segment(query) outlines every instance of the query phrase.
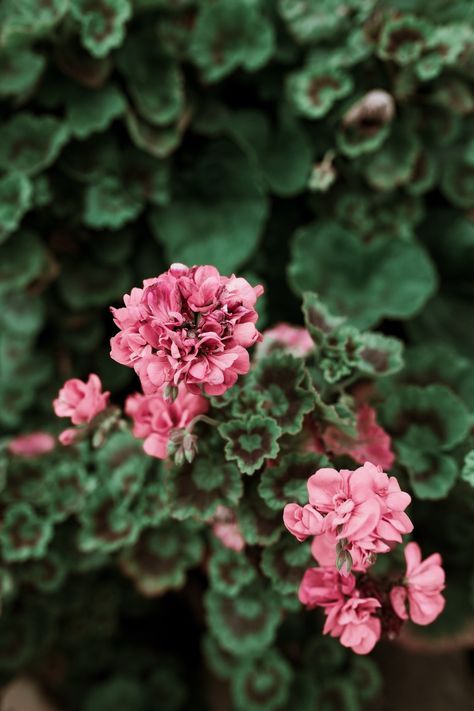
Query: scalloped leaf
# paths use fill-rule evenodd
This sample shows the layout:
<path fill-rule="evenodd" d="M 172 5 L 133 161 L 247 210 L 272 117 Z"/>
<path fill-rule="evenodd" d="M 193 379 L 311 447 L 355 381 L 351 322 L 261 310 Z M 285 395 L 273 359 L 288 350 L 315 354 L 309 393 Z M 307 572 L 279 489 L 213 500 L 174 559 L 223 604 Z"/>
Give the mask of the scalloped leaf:
<path fill-rule="evenodd" d="M 42 557 L 45 553 L 53 534 L 53 529 L 51 523 L 40 516 L 28 503 L 21 501 L 8 507 L 3 517 L 0 533 L 0 542 L 2 550 L 2 556 L 5 561 L 18 562 L 34 558 Z"/>
<path fill-rule="evenodd" d="M 126 101 L 120 90 L 113 84 L 108 84 L 103 88 L 91 90 L 75 87 L 67 101 L 66 119 L 72 135 L 76 138 L 83 139 L 94 133 L 103 131 L 109 127 L 113 121 L 125 113 Z"/>
<path fill-rule="evenodd" d="M 242 588 L 246 586 L 254 580 L 256 576 L 256 572 L 244 552 L 239 552 L 220 546 L 216 546 L 210 557 L 208 565 L 208 573 L 211 588 L 220 594 L 232 597 L 236 597 Z"/>
<path fill-rule="evenodd" d="M 248 71 L 254 71 L 261 68 L 269 61 L 274 49 L 274 30 L 258 5 L 250 0 L 226 0 L 225 3 L 201 5 L 193 30 L 189 52 L 191 58 L 199 68 L 205 80 L 209 82 L 217 81 L 241 66 Z"/>
<path fill-rule="evenodd" d="M 73 18 L 79 23 L 82 43 L 94 57 L 104 57 L 113 49 L 121 45 L 125 35 L 125 24 L 131 18 L 132 10 L 129 0 L 71 0 L 70 11 Z"/>
<path fill-rule="evenodd" d="M 255 415 L 245 420 L 231 420 L 220 425 L 219 432 L 223 438 L 227 440 L 225 447 L 225 454 L 227 459 L 236 461 L 241 472 L 249 475 L 260 469 L 266 459 L 275 459 L 279 451 L 278 438 L 282 435 L 282 430 L 274 420 L 268 417 L 263 417 L 259 415 Z"/>
<path fill-rule="evenodd" d="M 45 264 L 45 251 L 42 242 L 36 234 L 22 230 L 0 247 L 0 295 L 26 287 L 40 274 Z"/>
<path fill-rule="evenodd" d="M 293 675 L 292 668 L 287 660 L 275 648 L 267 651 L 256 659 L 246 659 L 236 666 L 235 670 L 231 677 L 231 689 L 236 711 L 278 711 L 290 696 L 290 685 Z"/>
<path fill-rule="evenodd" d="M 257 581 L 240 590 L 239 597 L 233 598 L 223 595 L 212 589 L 207 590 L 204 600 L 209 629 L 223 649 L 237 655 L 254 655 L 259 653 L 273 642 L 280 619 L 280 613 L 274 593 L 263 585 L 261 581 Z"/>
<path fill-rule="evenodd" d="M 262 554 L 261 564 L 262 572 L 272 581 L 272 589 L 281 594 L 297 597 L 298 588 L 305 571 L 311 564 L 312 558 L 309 544 L 302 544 L 292 536 L 284 535 L 274 544 L 265 548 Z"/>
<path fill-rule="evenodd" d="M 138 591 L 146 597 L 160 596 L 169 589 L 178 589 L 184 585 L 188 569 L 197 565 L 202 557 L 203 549 L 202 541 L 196 534 L 195 527 L 186 522 L 178 525 L 172 522 L 168 522 L 159 527 L 143 531 L 135 546 L 123 552 L 120 557 L 120 566 L 122 570 L 134 583 Z"/>
<path fill-rule="evenodd" d="M 309 65 L 291 74 L 287 81 L 287 91 L 288 99 L 300 115 L 310 119 L 319 119 L 330 111 L 335 102 L 347 96 L 353 90 L 353 82 L 352 77 L 341 69 L 330 67 L 322 68 L 316 65 Z"/>
<path fill-rule="evenodd" d="M 48 166 L 55 161 L 69 137 L 69 132 L 66 124 L 52 116 L 44 115 L 40 116 L 27 112 L 17 113 L 17 114 L 1 125 L 2 135 L 2 141 L 0 145 L 0 167 L 6 170 L 23 173 L 27 175 L 34 175 Z"/>
<path fill-rule="evenodd" d="M 352 233 L 344 229 L 335 222 L 319 222 L 298 230 L 293 240 L 292 257 L 288 272 L 290 284 L 296 294 L 302 294 L 306 291 L 317 291 L 331 309 L 347 314 L 353 324 L 361 328 L 376 324 L 383 317 L 406 319 L 416 314 L 432 294 L 436 285 L 436 275 L 433 265 L 421 246 L 394 240 L 380 240 L 365 244 Z"/>
<path fill-rule="evenodd" d="M 314 391 L 310 387 L 302 359 L 295 357 L 288 353 L 274 352 L 259 361 L 253 370 L 250 378 L 252 387 L 263 396 L 264 400 L 263 408 L 274 419 L 283 433 L 292 434 L 298 433 L 302 428 L 304 416 L 313 409 L 315 401 Z"/>
<path fill-rule="evenodd" d="M 0 50 L 0 97 L 20 95 L 28 92 L 35 85 L 42 73 L 46 64 L 45 58 L 40 54 L 27 47 L 15 47 L 13 48 Z"/>
<path fill-rule="evenodd" d="M 292 452 L 281 458 L 275 466 L 267 467 L 262 474 L 257 491 L 270 509 L 281 512 L 286 504 L 290 501 L 294 501 L 302 505 L 307 502 L 307 479 L 319 468 L 326 465 L 325 458 L 315 454 Z"/>
<path fill-rule="evenodd" d="M 173 517 L 179 520 L 195 517 L 202 521 L 211 517 L 219 505 L 234 507 L 242 497 L 243 487 L 240 473 L 234 464 L 214 458 L 206 458 L 198 457 L 190 464 L 186 464 L 181 467 L 170 468 L 165 475 L 166 498 Z"/>

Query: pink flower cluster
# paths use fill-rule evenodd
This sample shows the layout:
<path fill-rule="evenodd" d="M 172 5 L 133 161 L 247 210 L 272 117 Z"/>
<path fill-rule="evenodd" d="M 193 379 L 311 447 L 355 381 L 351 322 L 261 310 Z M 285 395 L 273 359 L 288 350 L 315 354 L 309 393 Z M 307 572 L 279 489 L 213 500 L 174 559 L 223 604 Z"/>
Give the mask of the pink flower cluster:
<path fill-rule="evenodd" d="M 44 432 L 38 431 L 16 437 L 9 442 L 7 446 L 8 451 L 15 456 L 28 457 L 34 457 L 43 455 L 48 453 L 54 449 L 56 444 L 55 439 L 51 434 Z"/>
<path fill-rule="evenodd" d="M 405 511 L 411 500 L 410 496 L 401 490 L 396 477 L 390 477 L 374 464 L 368 462 L 354 471 L 323 468 L 310 477 L 307 483 L 309 503 L 303 507 L 295 503 L 287 504 L 284 511 L 284 522 L 289 531 L 300 540 L 314 535 L 313 554 L 325 565 L 339 564 L 342 569 L 366 570 L 371 564 L 376 554 L 388 552 L 396 543 L 402 542 L 402 535 L 413 531 L 413 526 Z"/>
<path fill-rule="evenodd" d="M 420 549 L 416 543 L 409 543 L 406 547 L 407 572 L 404 579 L 382 584 L 367 573 L 377 554 L 389 552 L 396 543 L 402 542 L 402 535 L 413 531 L 413 525 L 404 511 L 410 502 L 410 496 L 401 490 L 396 479 L 385 474 L 381 468 L 368 462 L 354 471 L 323 468 L 310 477 L 307 484 L 309 503 L 304 506 L 293 503 L 286 506 L 284 512 L 284 523 L 289 530 L 300 542 L 313 535 L 312 554 L 320 567 L 307 569 L 300 584 L 299 600 L 309 608 L 322 607 L 326 616 L 324 633 L 339 638 L 343 645 L 360 654 L 365 654 L 371 651 L 383 632 L 392 636 L 409 616 L 417 624 L 430 624 L 443 610 L 444 571 L 441 567 L 441 557 L 436 553 L 422 563 Z"/>
<path fill-rule="evenodd" d="M 391 446 L 391 438 L 376 421 L 376 411 L 366 403 L 362 403 L 357 410 L 356 424 L 357 430 L 357 438 L 352 438 L 346 435 L 335 427 L 331 425 L 326 428 L 322 435 L 325 450 L 331 452 L 335 455 L 347 455 L 360 464 L 369 461 L 385 470 L 389 470 L 393 466 L 394 456 Z"/>
<path fill-rule="evenodd" d="M 102 392 L 102 384 L 99 377 L 95 374 L 90 374 L 87 382 L 76 379 L 67 380 L 59 392 L 58 396 L 53 402 L 54 413 L 59 417 L 69 417 L 73 425 L 85 425 L 90 423 L 98 414 L 107 408 L 110 392 Z M 71 445 L 76 439 L 78 431 L 71 428 L 63 431 L 59 436 L 60 442 L 64 445 Z"/>
<path fill-rule="evenodd" d="M 274 327 L 263 332 L 262 339 L 257 348 L 257 357 L 263 357 L 277 348 L 285 351 L 302 358 L 306 357 L 310 352 L 314 350 L 315 345 L 308 331 L 303 327 L 298 327 L 285 323 L 279 323 Z"/>
<path fill-rule="evenodd" d="M 143 448 L 148 455 L 162 459 L 167 459 L 170 439 L 174 431 L 186 428 L 196 416 L 207 412 L 209 404 L 207 399 L 201 395 L 196 395 L 187 391 L 184 385 L 180 385 L 177 396 L 173 402 L 165 399 L 162 391 L 151 395 L 135 394 L 128 397 L 125 406 L 125 413 L 133 419 L 133 432 L 136 437 L 144 440 Z"/>
<path fill-rule="evenodd" d="M 135 288 L 124 299 L 125 307 L 112 309 L 114 320 L 120 331 L 111 341 L 111 357 L 118 362 L 134 368 L 139 376 L 144 393 L 148 395 L 155 393 L 164 386 L 175 387 L 182 383 L 190 392 L 199 393 L 202 388 L 207 395 L 220 395 L 236 382 L 238 375 L 247 373 L 250 367 L 248 349 L 261 337 L 255 326 L 258 316 L 255 308 L 256 300 L 263 292 L 263 286 L 252 287 L 244 278 L 222 276 L 213 266 L 195 266 L 190 268 L 182 264 L 173 264 L 167 272 L 156 278 L 145 280 L 142 288 Z"/>

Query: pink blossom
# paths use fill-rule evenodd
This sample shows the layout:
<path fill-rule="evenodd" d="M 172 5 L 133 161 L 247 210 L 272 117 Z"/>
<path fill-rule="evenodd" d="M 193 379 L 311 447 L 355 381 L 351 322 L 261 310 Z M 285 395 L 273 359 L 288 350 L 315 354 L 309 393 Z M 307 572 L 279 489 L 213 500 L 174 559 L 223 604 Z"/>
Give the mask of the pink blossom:
<path fill-rule="evenodd" d="M 344 605 L 345 595 L 350 595 L 353 591 L 355 587 L 355 579 L 352 574 L 344 578 L 339 574 L 335 567 L 320 567 L 307 569 L 300 584 L 298 595 L 300 602 L 309 608 L 320 607 L 328 607 L 334 605 Z"/>
<path fill-rule="evenodd" d="M 303 541 L 309 536 L 320 534 L 323 528 L 323 516 L 310 505 L 302 507 L 295 503 L 285 505 L 283 517 L 285 526 L 298 540 Z"/>
<path fill-rule="evenodd" d="M 137 288 L 124 297 L 125 308 L 111 308 L 119 333 L 111 339 L 111 357 L 120 363 L 135 368 L 146 395 L 154 394 L 165 385 L 176 386 L 183 382 L 188 391 L 198 394 L 202 387 L 208 395 L 220 395 L 235 383 L 239 375 L 247 373 L 250 365 L 247 349 L 261 338 L 255 326 L 258 317 L 255 307 L 256 300 L 264 292 L 261 286 L 253 287 L 243 278 L 222 276 L 214 266 L 195 266 L 190 268 L 181 264 L 173 264 L 168 271 L 156 278 L 144 281 L 143 288 Z"/>
<path fill-rule="evenodd" d="M 60 442 L 63 446 L 69 446 L 74 444 L 79 435 L 80 430 L 72 428 L 67 428 L 60 433 L 58 438 Z"/>
<path fill-rule="evenodd" d="M 58 396 L 53 402 L 54 411 L 58 417 L 70 417 L 73 424 L 78 425 L 88 423 L 99 413 L 106 408 L 110 394 L 109 392 L 102 392 L 102 385 L 98 376 L 94 374 L 90 374 L 87 383 L 77 379 L 71 379 L 66 382 L 59 392 Z"/>
<path fill-rule="evenodd" d="M 394 461 L 394 455 L 391 449 L 391 438 L 377 423 L 375 410 L 366 403 L 362 403 L 357 410 L 357 438 L 352 438 L 342 432 L 332 425 L 326 428 L 322 435 L 326 449 L 337 455 L 348 455 L 357 462 L 361 464 L 368 461 L 385 469 L 390 469 Z"/>
<path fill-rule="evenodd" d="M 355 570 L 364 571 L 374 562 L 376 554 L 388 552 L 395 543 L 402 541 L 402 535 L 411 532 L 413 525 L 404 511 L 411 501 L 410 496 L 401 490 L 396 477 L 389 477 L 381 468 L 367 462 L 356 470 L 338 470 L 331 468 L 322 468 L 309 478 L 307 483 L 309 503 L 304 507 L 292 503 L 285 506 L 284 521 L 291 533 L 301 541 L 311 535 L 316 536 L 313 546 L 313 554 L 322 565 L 336 565 L 336 546 L 340 555 L 351 557 L 346 562 L 346 574 L 352 559 L 352 566 Z"/>
<path fill-rule="evenodd" d="M 314 343 L 308 331 L 303 327 L 298 327 L 285 323 L 279 323 L 274 327 L 263 332 L 261 342 L 257 348 L 257 357 L 262 357 L 271 352 L 276 348 L 286 351 L 298 357 L 305 358 L 314 348 Z"/>
<path fill-rule="evenodd" d="M 136 437 L 144 440 L 143 450 L 151 456 L 166 460 L 168 453 L 168 444 L 173 430 L 186 428 L 195 417 L 206 412 L 209 405 L 205 397 L 188 392 L 185 387 L 180 385 L 176 399 L 172 402 L 165 399 L 162 391 L 152 395 L 135 394 L 128 397 L 125 406 L 125 413 L 133 419 L 133 432 Z"/>
<path fill-rule="evenodd" d="M 51 434 L 44 432 L 38 431 L 16 437 L 8 443 L 8 449 L 10 453 L 17 456 L 30 457 L 40 456 L 49 452 L 55 448 L 55 439 Z"/>
<path fill-rule="evenodd" d="M 228 508 L 219 504 L 214 515 L 212 525 L 212 530 L 214 534 L 221 542 L 224 546 L 239 553 L 245 546 L 245 541 L 242 535 L 234 513 Z"/>
<path fill-rule="evenodd" d="M 393 608 L 398 616 L 402 619 L 410 619 L 418 625 L 427 625 L 434 621 L 444 609 L 445 601 L 442 591 L 445 586 L 445 575 L 440 554 L 435 553 L 422 562 L 420 547 L 414 542 L 409 542 L 405 548 L 406 570 L 406 577 L 402 586 L 396 586 L 391 590 L 390 597 Z M 409 614 L 406 608 L 407 600 L 409 608 Z"/>
<path fill-rule="evenodd" d="M 342 645 L 351 649 L 358 654 L 368 654 L 374 647 L 381 635 L 381 621 L 375 614 L 382 604 L 376 599 L 360 597 L 356 594 L 345 601 L 343 605 L 335 605 L 326 609 L 327 615 L 323 633 L 339 638 Z"/>

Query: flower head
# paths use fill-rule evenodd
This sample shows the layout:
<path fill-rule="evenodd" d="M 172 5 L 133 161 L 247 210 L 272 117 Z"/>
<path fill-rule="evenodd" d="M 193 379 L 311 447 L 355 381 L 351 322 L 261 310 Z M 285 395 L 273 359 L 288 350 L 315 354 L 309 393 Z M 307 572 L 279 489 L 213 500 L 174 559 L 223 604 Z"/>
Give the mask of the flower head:
<path fill-rule="evenodd" d="M 440 554 L 435 553 L 422 562 L 420 547 L 414 542 L 409 542 L 405 548 L 406 576 L 403 585 L 393 587 L 390 594 L 391 603 L 397 615 L 402 619 L 410 619 L 418 625 L 427 625 L 434 621 L 444 609 L 445 599 L 442 593 L 445 586 L 445 575 Z M 406 609 L 407 601 L 409 610 Z"/>
<path fill-rule="evenodd" d="M 133 419 L 133 432 L 136 437 L 144 440 L 143 450 L 151 456 L 163 459 L 167 458 L 169 444 L 174 432 L 186 428 L 195 417 L 206 412 L 208 408 L 208 401 L 201 395 L 197 395 L 187 391 L 182 384 L 178 390 L 178 394 L 173 403 L 166 399 L 162 391 L 152 395 L 135 394 L 128 397 L 125 406 L 125 412 Z"/>
<path fill-rule="evenodd" d="M 202 387 L 208 395 L 220 395 L 236 382 L 238 375 L 247 373 L 250 365 L 247 349 L 261 337 L 255 326 L 258 317 L 255 307 L 256 300 L 264 292 L 261 286 L 253 287 L 243 278 L 222 276 L 214 266 L 195 266 L 190 268 L 181 264 L 173 264 L 167 272 L 154 279 L 146 280 L 141 289 L 137 288 L 124 297 L 125 308 L 113 309 L 114 321 L 121 331 L 111 339 L 111 357 L 120 363 L 134 368 L 140 378 L 143 389 L 147 395 L 155 393 L 165 385 L 178 386 L 181 382 L 190 392 L 199 393 Z"/>
<path fill-rule="evenodd" d="M 66 382 L 59 392 L 58 396 L 53 402 L 53 406 L 55 413 L 58 417 L 69 417 L 74 425 L 77 425 L 89 423 L 94 417 L 106 408 L 110 394 L 109 392 L 102 392 L 102 385 L 98 376 L 94 374 L 90 374 L 87 383 L 77 379 L 71 379 Z"/>

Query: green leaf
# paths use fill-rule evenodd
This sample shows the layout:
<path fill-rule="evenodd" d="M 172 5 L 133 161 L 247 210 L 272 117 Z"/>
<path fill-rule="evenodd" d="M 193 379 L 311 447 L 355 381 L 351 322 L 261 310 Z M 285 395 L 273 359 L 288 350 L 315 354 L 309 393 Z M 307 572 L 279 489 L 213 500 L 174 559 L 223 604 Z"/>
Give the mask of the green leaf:
<path fill-rule="evenodd" d="M 137 540 L 140 533 L 140 523 L 132 510 L 128 499 L 124 499 L 119 495 L 111 493 L 106 487 L 100 487 L 95 490 L 87 500 L 87 506 L 80 512 L 79 517 L 81 528 L 78 540 L 79 549 L 84 553 L 89 554 L 94 551 L 105 552 L 112 552 L 131 544 Z"/>
<path fill-rule="evenodd" d="M 280 612 L 273 592 L 262 584 L 261 580 L 241 589 L 238 597 L 234 598 L 223 595 L 212 589 L 208 590 L 204 598 L 207 620 L 210 630 L 223 649 L 237 655 L 254 655 L 259 653 L 273 642 L 280 619 Z"/>
<path fill-rule="evenodd" d="M 126 123 L 131 139 L 136 146 L 153 156 L 160 159 L 164 159 L 174 152 L 180 144 L 185 124 L 162 127 L 153 126 L 141 120 L 129 109 L 126 114 Z"/>
<path fill-rule="evenodd" d="M 116 176 L 109 175 L 104 177 L 98 182 L 87 187 L 85 194 L 85 202 L 83 219 L 86 225 L 97 229 L 107 228 L 116 229 L 137 218 L 144 206 L 142 197 L 137 193 L 136 189 L 131 191 L 125 184 L 123 180 Z"/>
<path fill-rule="evenodd" d="M 409 475 L 411 486 L 418 499 L 436 500 L 445 498 L 454 485 L 458 476 L 458 467 L 453 458 L 447 455 L 430 451 L 426 452 L 417 450 L 410 446 L 405 446 L 402 442 L 398 447 L 400 461 L 404 463 Z"/>
<path fill-rule="evenodd" d="M 201 5 L 193 31 L 189 52 L 191 58 L 201 71 L 205 80 L 209 82 L 218 81 L 241 65 L 248 71 L 256 71 L 268 62 L 274 50 L 274 35 L 273 28 L 259 8 L 258 4 L 250 0 L 228 0 L 219 4 L 205 3 Z"/>
<path fill-rule="evenodd" d="M 276 510 L 269 508 L 258 492 L 258 479 L 253 477 L 246 486 L 245 493 L 236 512 L 239 528 L 246 542 L 250 545 L 266 546 L 276 542 L 284 530 L 281 510 Z"/>
<path fill-rule="evenodd" d="M 190 176 L 168 207 L 153 211 L 151 217 L 151 228 L 156 239 L 164 245 L 167 258 L 171 262 L 177 261 L 189 264 L 200 264 L 211 263 L 224 273 L 230 273 L 251 257 L 257 245 L 267 213 L 267 206 L 258 175 L 243 153 L 235 146 L 228 142 L 212 142 L 207 149 L 199 154 L 190 169 Z"/>
<path fill-rule="evenodd" d="M 0 542 L 2 549 L 2 556 L 6 561 L 17 562 L 33 558 L 39 558 L 45 554 L 48 544 L 52 537 L 53 531 L 51 524 L 48 520 L 42 519 L 34 509 L 27 502 L 20 502 L 10 506 L 4 514 L 0 534 Z"/>
<path fill-rule="evenodd" d="M 188 568 L 196 566 L 201 559 L 203 550 L 202 541 L 196 533 L 195 528 L 187 523 L 176 524 L 170 521 L 157 528 L 144 530 L 135 546 L 121 553 L 120 562 L 121 569 L 133 582 L 138 591 L 146 597 L 153 597 L 158 596 L 171 589 L 178 589 L 184 585 Z"/>
<path fill-rule="evenodd" d="M 401 17 L 389 20 L 383 28 L 380 36 L 378 52 L 379 56 L 383 59 L 388 59 L 402 65 L 411 64 L 419 58 L 425 47 L 432 29 L 426 22 L 412 15 L 405 15 Z"/>
<path fill-rule="evenodd" d="M 246 659 L 236 666 L 235 670 L 231 677 L 231 689 L 236 711 L 278 711 L 287 700 L 290 694 L 290 685 L 293 675 L 292 669 L 288 661 L 274 648 L 255 659 Z"/>
<path fill-rule="evenodd" d="M 16 47 L 0 51 L 0 96 L 13 96 L 26 93 L 38 80 L 44 69 L 46 62 L 44 57 L 27 47 Z"/>
<path fill-rule="evenodd" d="M 262 554 L 261 568 L 263 572 L 272 582 L 272 589 L 283 595 L 290 595 L 296 597 L 301 580 L 306 569 L 311 566 L 312 558 L 309 544 L 302 544 L 293 537 L 285 534 L 276 543 L 265 548 Z"/>
<path fill-rule="evenodd" d="M 180 521 L 193 516 L 200 520 L 205 520 L 211 517 L 219 505 L 234 507 L 242 496 L 243 490 L 241 476 L 235 465 L 216 458 L 207 458 L 197 457 L 192 464 L 185 463 L 183 467 L 167 470 L 165 478 L 165 483 L 167 498 L 172 516 Z"/>
<path fill-rule="evenodd" d="M 25 112 L 17 114 L 12 118 L 1 125 L 2 139 L 0 146 L 0 167 L 6 170 L 23 173 L 27 175 L 33 175 L 47 167 L 56 160 L 62 148 L 69 138 L 69 133 L 66 125 L 54 117 L 45 115 L 39 116 L 30 113 Z"/>
<path fill-rule="evenodd" d="M 303 304 L 302 308 L 305 319 L 305 325 L 314 341 L 319 347 L 325 342 L 325 338 L 338 330 L 339 327 L 345 323 L 346 318 L 334 315 L 321 300 L 318 295 L 312 292 L 305 292 L 303 295 Z"/>
<path fill-rule="evenodd" d="M 72 17 L 79 23 L 82 43 L 94 57 L 102 57 L 106 55 L 113 49 L 121 45 L 125 35 L 125 24 L 131 18 L 132 10 L 129 0 L 71 0 L 70 12 Z"/>
<path fill-rule="evenodd" d="M 4 241 L 10 233 L 14 232 L 18 227 L 25 213 L 30 209 L 32 202 L 32 185 L 29 179 L 24 175 L 12 173 L 4 176 L 0 178 L 0 244 Z"/>
<path fill-rule="evenodd" d="M 271 510 L 282 512 L 286 504 L 291 501 L 303 504 L 307 503 L 307 480 L 319 468 L 326 465 L 326 461 L 316 454 L 292 452 L 281 458 L 276 465 L 266 469 L 262 474 L 258 488 L 259 494 Z"/>
<path fill-rule="evenodd" d="M 84 139 L 96 132 L 101 132 L 108 128 L 113 121 L 125 113 L 126 103 L 124 96 L 114 84 L 107 84 L 104 88 L 91 90 L 75 88 L 67 102 L 66 119 L 72 135 L 79 139 Z"/>
<path fill-rule="evenodd" d="M 256 576 L 256 572 L 244 552 L 237 552 L 219 545 L 212 553 L 208 565 L 208 573 L 211 588 L 220 594 L 232 597 L 236 597 L 242 588 L 246 586 L 253 581 Z"/>
<path fill-rule="evenodd" d="M 68 261 L 61 272 L 58 282 L 59 290 L 62 298 L 69 307 L 76 310 L 97 306 L 104 307 L 114 301 L 118 301 L 127 290 L 132 282 L 131 276 L 126 266 L 119 270 L 113 270 L 104 265 L 94 264 L 86 261 L 77 263 L 72 261 Z"/>
<path fill-rule="evenodd" d="M 263 408 L 275 420 L 283 433 L 294 434 L 298 433 L 302 428 L 304 416 L 312 410 L 315 402 L 314 393 L 309 384 L 303 361 L 287 353 L 274 352 L 259 361 L 251 374 L 251 381 L 256 391 L 261 394 L 264 401 Z"/>
<path fill-rule="evenodd" d="M 321 118 L 330 111 L 335 102 L 344 97 L 352 91 L 353 81 L 350 75 L 340 69 L 330 67 L 322 68 L 318 66 L 309 65 L 291 74 L 287 82 L 287 94 L 289 100 L 299 114 L 306 118 L 315 119 Z"/>
<path fill-rule="evenodd" d="M 345 5 L 345 11 L 341 11 L 340 0 L 308 0 L 303 3 L 296 3 L 292 0 L 279 0 L 278 5 L 279 12 L 289 29 L 297 44 L 312 45 L 339 37 L 345 37 L 353 24 L 363 20 L 370 12 L 376 0 L 362 1 L 356 0 L 349 0 Z"/>
<path fill-rule="evenodd" d="M 306 291 L 317 291 L 330 308 L 348 315 L 351 323 L 361 328 L 375 324 L 383 317 L 407 319 L 416 314 L 435 290 L 436 275 L 431 262 L 422 247 L 394 240 L 380 240 L 365 244 L 352 233 L 344 229 L 335 222 L 323 222 L 313 224 L 299 230 L 295 236 L 292 248 L 292 258 L 289 268 L 289 281 L 296 294 L 302 294 Z"/>
<path fill-rule="evenodd" d="M 131 34 L 119 52 L 117 58 L 119 69 L 126 78 L 127 86 L 137 111 L 146 121 L 158 126 L 165 126 L 178 120 L 184 112 L 185 106 L 184 80 L 179 65 L 161 52 L 159 46 L 155 44 L 156 40 L 154 33 Z"/>
<path fill-rule="evenodd" d="M 356 340 L 357 346 L 354 358 L 360 372 L 375 377 L 385 376 L 399 371 L 403 366 L 403 343 L 396 338 L 384 336 L 378 333 L 365 332 L 359 334 Z"/>
<path fill-rule="evenodd" d="M 35 37 L 41 37 L 47 34 L 66 14 L 68 7 L 68 0 L 50 0 L 46 3 L 38 2 L 38 0 L 3 0 L 0 9 L 0 45 L 7 46 L 11 43 L 13 52 L 17 47 L 18 41 L 25 39 L 30 40 Z"/>
<path fill-rule="evenodd" d="M 0 295 L 26 287 L 40 274 L 45 264 L 45 252 L 42 243 L 36 234 L 22 230 L 0 247 Z"/>
<path fill-rule="evenodd" d="M 220 425 L 219 432 L 223 438 L 227 440 L 225 447 L 225 455 L 228 460 L 235 460 L 242 473 L 252 474 L 263 466 L 265 459 L 275 459 L 279 451 L 278 439 L 283 432 L 272 418 L 255 415 L 245 420 L 231 420 Z"/>

